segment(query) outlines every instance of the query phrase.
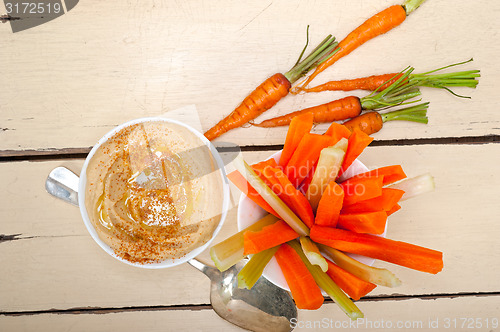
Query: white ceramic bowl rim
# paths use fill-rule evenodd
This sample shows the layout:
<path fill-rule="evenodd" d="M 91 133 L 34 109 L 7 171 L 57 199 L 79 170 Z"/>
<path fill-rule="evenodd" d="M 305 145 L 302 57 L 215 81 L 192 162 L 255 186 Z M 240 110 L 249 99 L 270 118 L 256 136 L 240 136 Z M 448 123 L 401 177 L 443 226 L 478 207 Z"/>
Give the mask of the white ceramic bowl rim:
<path fill-rule="evenodd" d="M 88 231 L 97 244 L 106 252 L 120 261 L 130 265 L 143 268 L 154 269 L 172 267 L 183 263 L 195 257 L 203 252 L 210 244 L 218 234 L 226 218 L 229 207 L 230 198 L 229 183 L 227 178 L 223 161 L 215 147 L 203 134 L 191 127 L 181 122 L 171 119 L 159 117 L 147 117 L 133 120 L 122 124 L 116 127 L 103 136 L 91 150 L 85 160 L 80 176 L 78 192 L 79 192 L 78 199 L 79 206 L 83 221 Z M 176 124 L 186 128 L 197 136 L 210 150 L 218 166 L 221 175 L 223 186 L 223 201 L 221 218 L 218 225 L 209 241 L 180 258 L 166 260 L 161 262 L 144 264 L 130 262 L 116 255 L 112 249 L 101 239 L 90 220 L 85 206 L 86 172 L 89 162 L 92 158 L 99 147 L 119 131 L 126 127 L 145 122 L 154 122 L 161 121 Z"/>

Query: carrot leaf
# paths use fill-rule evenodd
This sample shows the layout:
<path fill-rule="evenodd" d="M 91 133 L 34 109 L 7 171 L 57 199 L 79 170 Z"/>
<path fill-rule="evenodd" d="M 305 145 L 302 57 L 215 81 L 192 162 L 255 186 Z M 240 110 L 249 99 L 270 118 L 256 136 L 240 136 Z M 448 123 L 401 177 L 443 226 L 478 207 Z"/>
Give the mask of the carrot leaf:
<path fill-rule="evenodd" d="M 317 66 L 320 62 L 325 60 L 330 57 L 338 51 L 338 43 L 332 35 L 328 35 L 304 60 L 300 61 L 304 52 L 307 47 L 308 42 L 309 38 L 308 32 L 309 26 L 307 29 L 307 39 L 306 46 L 302 52 L 296 64 L 286 73 L 284 75 L 292 84 L 307 73 L 308 71 Z"/>
<path fill-rule="evenodd" d="M 422 103 L 412 106 L 385 113 L 380 113 L 383 122 L 393 121 L 397 120 L 402 121 L 409 121 L 427 124 L 428 122 L 427 111 L 429 102 L 425 102 L 427 103 Z"/>
<path fill-rule="evenodd" d="M 417 9 L 425 0 L 406 0 L 402 6 L 405 10 L 407 16 L 408 15 Z"/>

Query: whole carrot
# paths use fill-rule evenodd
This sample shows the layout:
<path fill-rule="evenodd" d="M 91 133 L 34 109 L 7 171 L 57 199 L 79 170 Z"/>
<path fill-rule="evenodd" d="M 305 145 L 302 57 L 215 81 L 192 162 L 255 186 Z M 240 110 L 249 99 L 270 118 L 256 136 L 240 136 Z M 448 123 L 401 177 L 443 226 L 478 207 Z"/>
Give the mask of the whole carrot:
<path fill-rule="evenodd" d="M 301 89 L 304 92 L 312 92 L 335 91 L 341 91 L 364 90 L 370 91 L 379 90 L 383 90 L 399 78 L 400 73 L 389 73 L 391 74 L 374 75 L 367 77 L 352 79 L 341 80 L 331 81 L 314 87 Z"/>
<path fill-rule="evenodd" d="M 420 95 L 420 91 L 412 84 L 408 84 L 408 77 L 414 69 L 411 67 L 396 75 L 398 78 L 382 91 L 376 91 L 362 98 L 354 96 L 350 96 L 327 103 L 308 108 L 281 116 L 269 119 L 257 124 L 253 123 L 252 124 L 259 127 L 271 127 L 284 126 L 288 125 L 295 116 L 307 113 L 313 113 L 313 119 L 315 123 L 330 122 L 348 119 L 358 116 L 364 110 L 371 110 L 390 107 L 402 104 L 409 99 Z"/>
<path fill-rule="evenodd" d="M 307 113 L 313 113 L 313 118 L 315 123 L 339 121 L 358 116 L 361 113 L 362 109 L 360 98 L 353 96 L 350 96 L 327 103 L 312 107 L 297 111 L 281 116 L 269 119 L 257 124 L 253 122 L 253 125 L 260 127 L 273 127 L 289 125 L 292 119 L 297 116 Z"/>
<path fill-rule="evenodd" d="M 291 84 L 289 80 L 281 73 L 277 73 L 267 79 L 243 100 L 243 102 L 229 115 L 207 131 L 204 135 L 207 139 L 212 140 L 218 137 L 229 130 L 239 127 L 251 120 L 272 107 L 282 98 L 288 94 Z"/>
<path fill-rule="evenodd" d="M 366 42 L 389 31 L 402 23 L 410 13 L 420 6 L 425 0 L 408 0 L 402 5 L 394 5 L 376 14 L 368 19 L 345 37 L 339 44 L 339 51 L 318 66 L 312 74 L 293 91 L 299 90 L 307 86 L 316 76 L 341 58 L 347 55 Z"/>
<path fill-rule="evenodd" d="M 286 74 L 277 73 L 267 79 L 258 87 L 248 95 L 238 107 L 204 134 L 207 139 L 212 140 L 232 129 L 237 128 L 254 119 L 261 114 L 275 105 L 280 100 L 289 93 L 291 85 L 313 68 L 317 66 L 319 62 L 324 60 L 333 55 L 338 44 L 333 36 L 329 35 L 303 61 L 300 61 L 302 54 L 296 64 Z"/>
<path fill-rule="evenodd" d="M 358 129 L 369 135 L 373 134 L 381 130 L 385 122 L 397 120 L 404 121 L 409 121 L 423 123 L 427 123 L 428 121 L 426 114 L 429 103 L 424 103 L 414 106 L 386 113 L 381 113 L 373 111 L 362 114 L 343 123 L 344 126 L 348 128 L 351 132 Z"/>
<path fill-rule="evenodd" d="M 439 74 L 434 74 L 437 72 L 447 68 L 467 63 L 473 61 L 472 57 L 471 59 L 463 62 L 453 64 L 420 74 L 412 74 L 408 76 L 407 83 L 421 86 L 446 89 L 454 94 L 449 88 L 454 87 L 469 87 L 474 88 L 478 85 L 477 77 L 480 77 L 480 70 L 472 70 Z M 390 85 L 401 76 L 401 73 L 391 73 L 389 74 L 375 75 L 367 77 L 353 79 L 332 81 L 310 88 L 303 88 L 302 91 L 307 92 L 338 91 L 367 90 L 369 91 L 382 90 Z"/>

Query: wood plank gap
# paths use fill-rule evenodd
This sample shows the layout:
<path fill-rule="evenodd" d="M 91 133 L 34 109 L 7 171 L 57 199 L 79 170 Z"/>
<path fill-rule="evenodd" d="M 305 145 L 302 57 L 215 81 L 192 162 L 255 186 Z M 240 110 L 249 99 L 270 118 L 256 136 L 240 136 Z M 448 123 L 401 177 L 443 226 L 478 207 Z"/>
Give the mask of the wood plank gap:
<path fill-rule="evenodd" d="M 64 309 L 54 309 L 30 311 L 26 311 L 8 312 L 0 311 L 0 316 L 19 316 L 47 314 L 68 314 L 72 315 L 83 314 L 105 314 L 127 312 L 150 311 L 181 310 L 190 310 L 194 311 L 203 310 L 212 310 L 212 306 L 207 304 L 189 304 L 185 305 L 172 305 L 168 306 L 164 305 L 150 306 L 139 306 L 115 308 L 87 307 Z"/>
<path fill-rule="evenodd" d="M 194 311 L 203 310 L 212 310 L 212 306 L 208 304 L 188 304 L 184 305 L 175 305 L 139 306 L 115 308 L 89 307 L 82 307 L 66 309 L 53 309 L 29 311 L 11 311 L 13 312 L 0 311 L 0 316 L 25 316 L 47 314 L 67 314 L 71 315 L 86 314 L 104 314 L 128 312 L 153 311 L 180 310 L 190 310 Z M 500 296 L 500 291 L 498 292 L 473 292 L 449 294 L 435 294 L 413 295 L 394 295 L 386 296 L 366 297 L 355 302 L 395 301 L 401 301 L 414 299 L 429 300 L 433 300 L 445 298 L 451 299 L 465 297 L 477 297 Z M 325 303 L 334 303 L 330 298 L 325 299 Z"/>
<path fill-rule="evenodd" d="M 4 162 L 21 161 L 41 161 L 67 159 L 85 159 L 91 148 L 65 148 L 63 149 L 31 150 L 8 150 L 0 151 L 0 163 Z M 464 145 L 479 144 L 500 143 L 500 135 L 488 135 L 484 136 L 450 137 L 431 138 L 409 139 L 375 140 L 369 146 L 398 146 L 421 145 Z M 249 145 L 245 146 L 240 146 L 239 149 L 244 152 L 273 151 L 277 151 L 282 149 L 284 145 Z M 234 146 L 230 147 L 221 146 L 216 149 L 220 152 L 232 152 L 235 148 Z"/>
<path fill-rule="evenodd" d="M 85 234 L 77 234 L 59 235 L 55 235 L 35 236 L 23 236 L 23 234 L 19 233 L 17 234 L 9 234 L 11 235 L 4 234 L 0 234 L 0 244 L 6 242 L 14 241 L 31 239 L 46 238 L 58 238 L 69 237 L 73 237 L 88 236 Z"/>

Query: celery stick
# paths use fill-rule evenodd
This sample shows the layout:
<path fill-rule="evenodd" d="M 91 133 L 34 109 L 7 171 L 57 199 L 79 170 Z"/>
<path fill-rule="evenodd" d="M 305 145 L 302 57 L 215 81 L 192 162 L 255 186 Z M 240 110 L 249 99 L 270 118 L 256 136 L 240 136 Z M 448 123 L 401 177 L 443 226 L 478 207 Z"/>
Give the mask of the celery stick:
<path fill-rule="evenodd" d="M 303 252 L 301 248 L 299 243 L 295 240 L 288 242 L 288 243 L 299 255 L 312 275 L 318 286 L 324 290 L 347 315 L 349 317 L 353 320 L 356 320 L 358 318 L 362 318 L 364 315 L 348 296 L 344 293 L 326 273 L 321 270 L 318 266 L 310 264 Z"/>
<path fill-rule="evenodd" d="M 316 244 L 309 239 L 311 238 L 302 236 L 300 238 L 300 242 L 303 252 L 311 264 L 319 266 L 324 273 L 328 270 L 328 264 L 324 257 L 321 254 Z"/>
<path fill-rule="evenodd" d="M 313 177 L 307 191 L 306 195 L 314 212 L 316 210 L 322 195 L 329 182 L 335 180 L 337 176 L 343 161 L 347 147 L 347 139 L 343 138 L 335 146 L 324 148 L 321 152 Z"/>
<path fill-rule="evenodd" d="M 240 154 L 234 159 L 233 164 L 246 180 L 286 223 L 300 235 L 309 235 L 309 229 L 295 214 L 276 194 L 272 191 L 243 159 Z"/>
<path fill-rule="evenodd" d="M 346 138 L 342 138 L 332 147 L 336 148 L 341 149 L 341 150 L 346 151 L 348 146 L 348 139 Z"/>
<path fill-rule="evenodd" d="M 244 249 L 244 238 L 243 236 L 245 231 L 259 231 L 264 227 L 273 224 L 279 219 L 271 214 L 268 215 L 246 228 L 223 241 L 211 247 L 210 251 L 210 255 L 215 265 L 221 272 L 226 270 L 241 260 L 245 256 L 243 255 Z"/>
<path fill-rule="evenodd" d="M 322 244 L 318 244 L 319 248 L 336 264 L 340 267 L 358 277 L 368 282 L 379 285 L 389 287 L 401 286 L 401 282 L 393 273 L 386 269 L 371 267 L 356 260 L 342 252 L 328 246 Z"/>
<path fill-rule="evenodd" d="M 429 174 L 424 174 L 412 178 L 406 179 L 389 186 L 389 188 L 399 189 L 405 192 L 400 201 L 403 201 L 421 194 L 429 192 L 434 190 L 435 186 L 433 177 Z"/>
<path fill-rule="evenodd" d="M 251 289 L 260 277 L 264 269 L 279 248 L 279 246 L 275 246 L 277 247 L 270 248 L 253 255 L 243 268 L 239 272 L 237 277 L 238 281 L 238 288 L 244 288 Z"/>

